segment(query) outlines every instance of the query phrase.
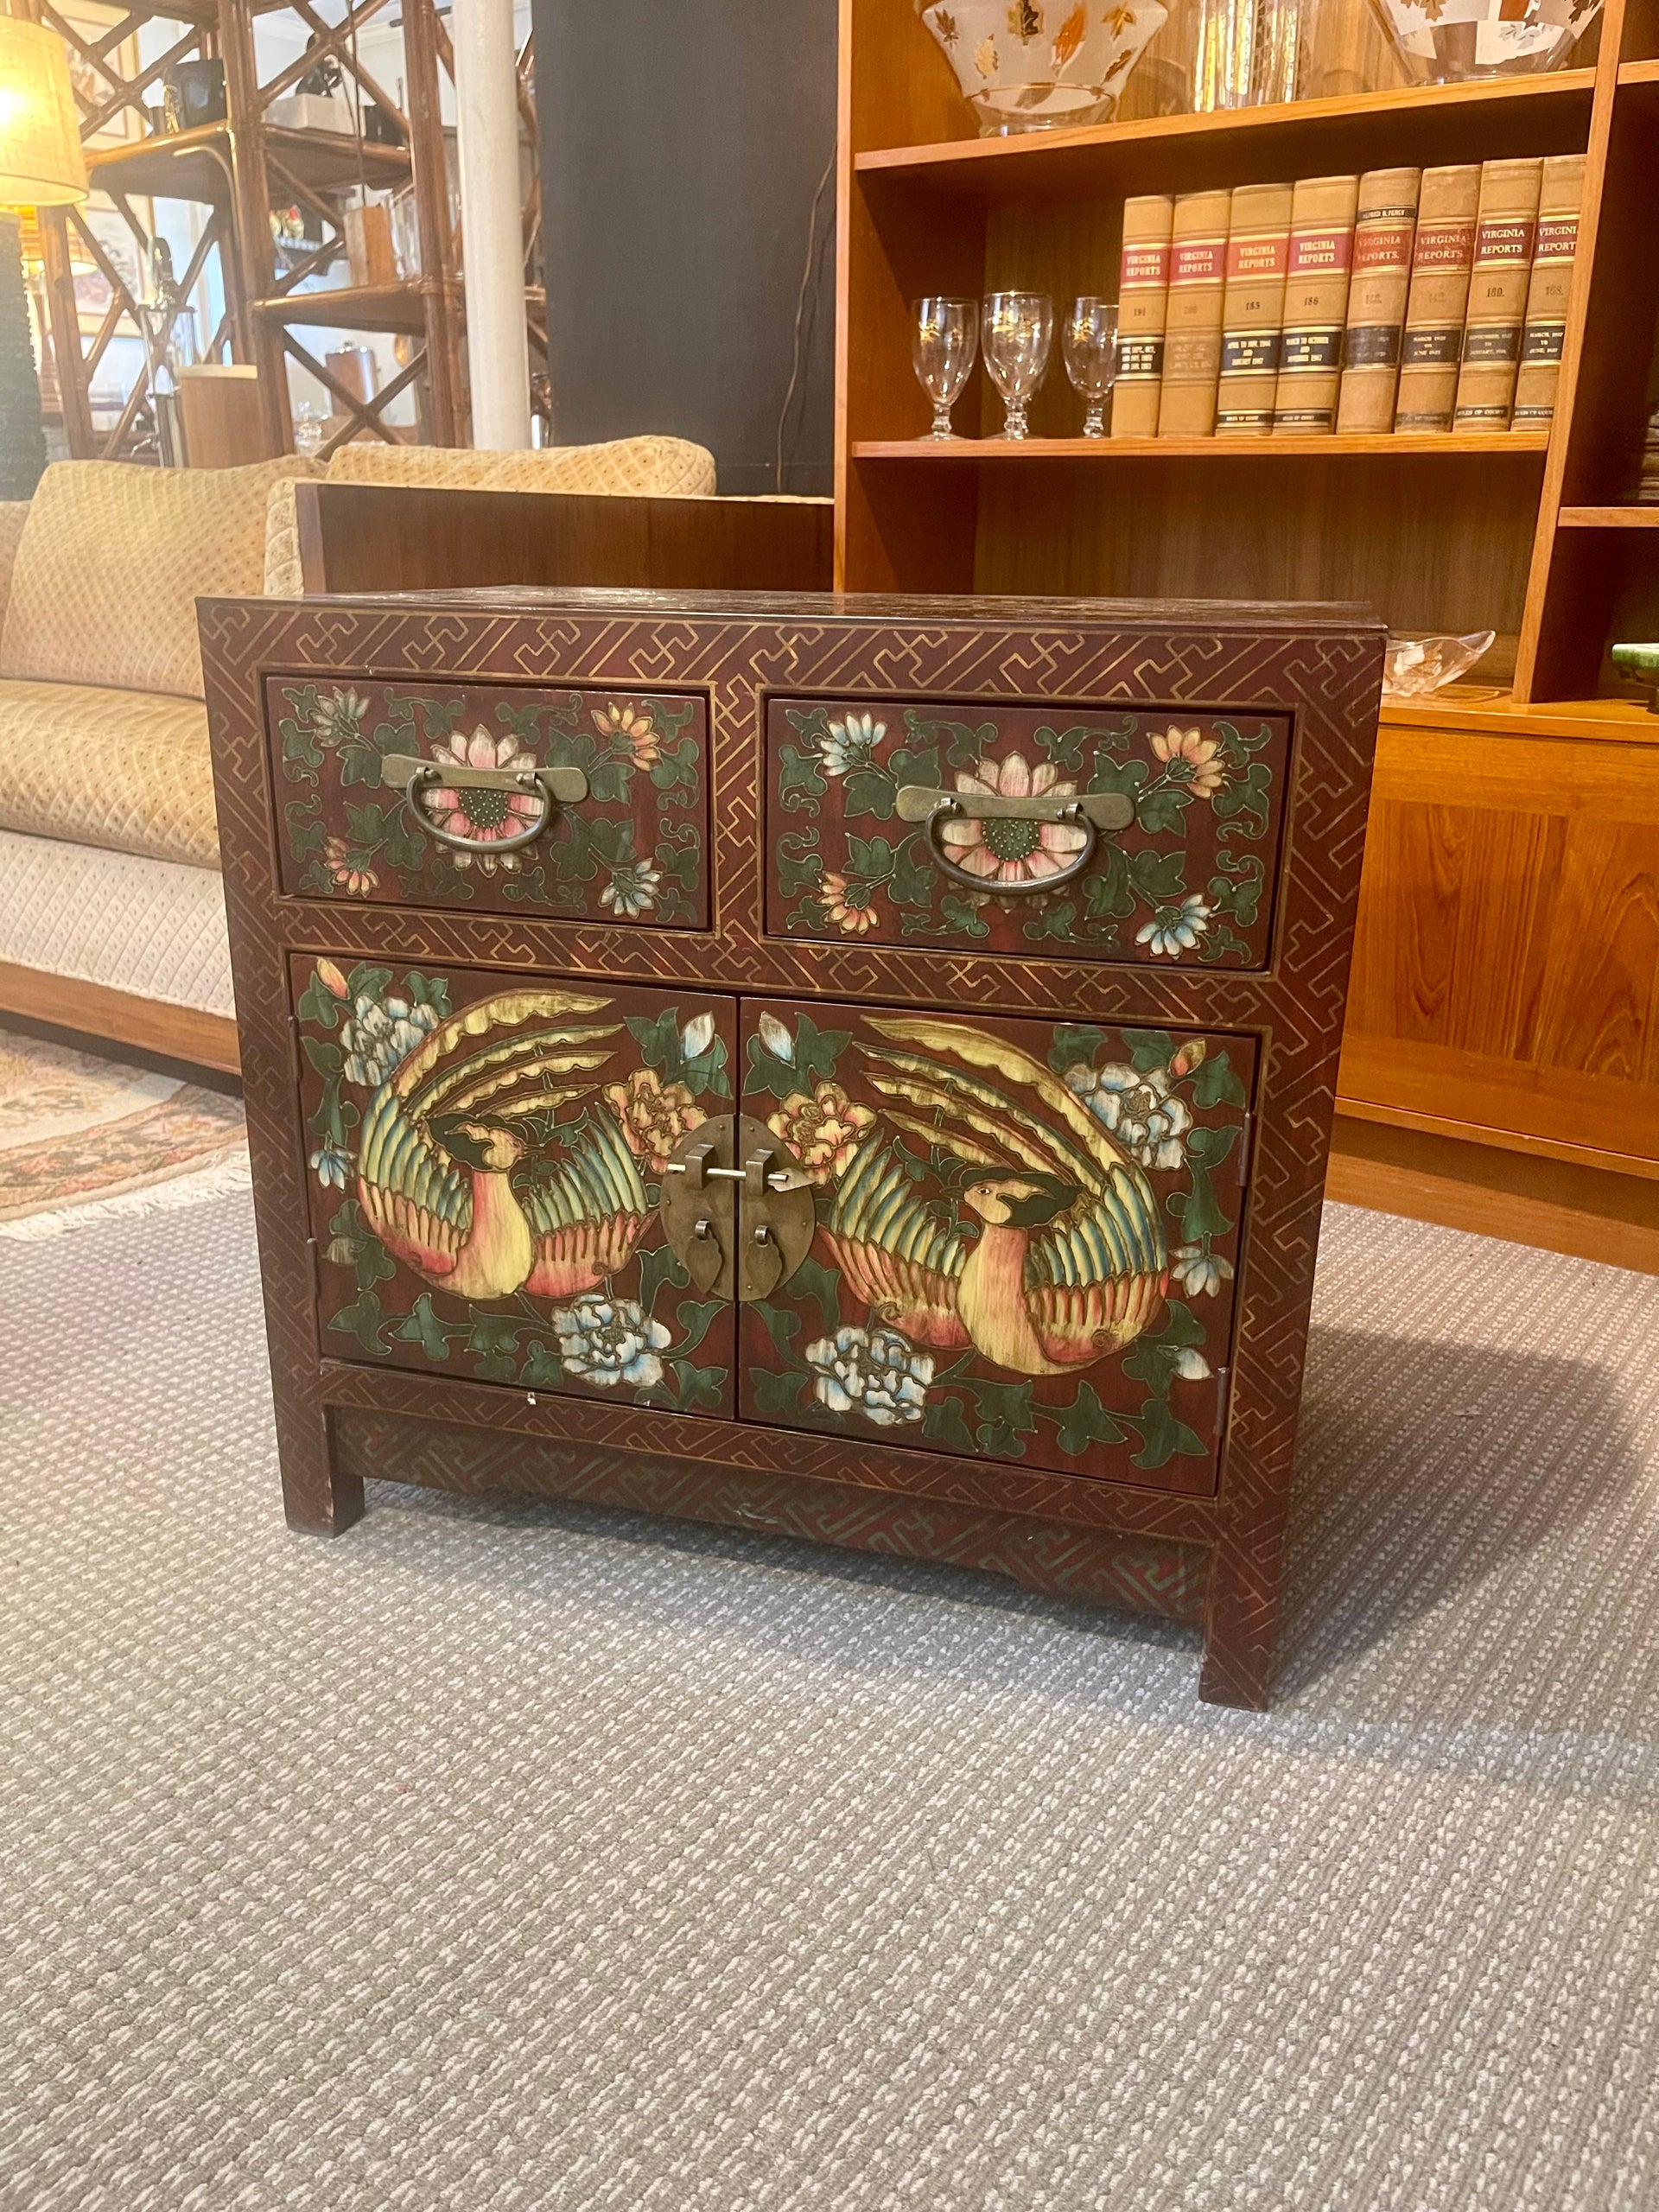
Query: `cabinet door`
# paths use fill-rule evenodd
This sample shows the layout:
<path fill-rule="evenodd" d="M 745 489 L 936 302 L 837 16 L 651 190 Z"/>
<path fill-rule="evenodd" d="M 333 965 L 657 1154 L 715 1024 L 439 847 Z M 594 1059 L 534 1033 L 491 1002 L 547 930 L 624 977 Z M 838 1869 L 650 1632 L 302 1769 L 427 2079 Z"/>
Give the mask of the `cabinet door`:
<path fill-rule="evenodd" d="M 1214 1489 L 1230 1348 L 1255 1042 L 1249 1039 L 806 1003 L 743 1002 L 744 1109 L 782 1140 L 813 1181 L 817 1224 L 809 1255 L 770 1296 L 741 1309 L 739 1408 L 743 1418 L 1177 1491 Z"/>
<path fill-rule="evenodd" d="M 730 998 L 454 968 L 423 972 L 295 955 L 289 969 L 302 1058 L 300 1103 L 317 1264 L 320 1344 L 325 1355 L 705 1414 L 732 1415 L 733 1309 L 727 1298 L 702 1295 L 666 1243 L 658 1204 L 668 1155 L 698 1127 L 731 1114 L 736 1007 Z"/>
<path fill-rule="evenodd" d="M 570 919 L 702 928 L 709 926 L 707 707 L 702 696 L 593 688 L 545 690 L 502 683 L 385 683 L 365 676 L 325 683 L 267 677 L 265 711 L 278 809 L 281 886 L 289 895 L 548 914 Z"/>
<path fill-rule="evenodd" d="M 1267 966 L 1291 734 L 1287 715 L 1112 706 L 1035 708 L 976 702 L 812 701 L 773 697 L 767 708 L 768 932 L 778 935 L 1116 962 L 1252 969 Z"/>

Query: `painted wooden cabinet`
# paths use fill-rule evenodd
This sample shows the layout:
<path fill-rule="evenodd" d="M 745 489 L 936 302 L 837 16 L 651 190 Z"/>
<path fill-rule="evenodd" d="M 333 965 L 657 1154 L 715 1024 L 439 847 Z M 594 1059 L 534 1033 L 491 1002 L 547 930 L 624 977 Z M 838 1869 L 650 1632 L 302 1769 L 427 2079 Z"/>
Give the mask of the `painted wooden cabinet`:
<path fill-rule="evenodd" d="M 589 1497 L 988 1567 L 1044 1591 L 1203 1620 L 1205 1696 L 1256 1705 L 1264 1699 L 1375 726 L 1381 632 L 1342 609 L 569 595 L 207 605 L 202 620 L 285 1492 L 296 1526 L 339 1531 L 360 1511 L 365 1476 Z"/>

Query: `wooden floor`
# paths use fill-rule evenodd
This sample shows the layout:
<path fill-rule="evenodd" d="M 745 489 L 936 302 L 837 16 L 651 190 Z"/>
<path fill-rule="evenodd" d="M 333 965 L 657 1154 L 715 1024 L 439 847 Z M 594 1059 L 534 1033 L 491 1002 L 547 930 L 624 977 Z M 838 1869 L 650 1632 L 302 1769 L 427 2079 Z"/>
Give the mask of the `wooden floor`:
<path fill-rule="evenodd" d="M 1335 1200 L 1659 1275 L 1659 1180 L 1539 1158 L 1528 1154 L 1338 1115 L 1326 1192 Z"/>

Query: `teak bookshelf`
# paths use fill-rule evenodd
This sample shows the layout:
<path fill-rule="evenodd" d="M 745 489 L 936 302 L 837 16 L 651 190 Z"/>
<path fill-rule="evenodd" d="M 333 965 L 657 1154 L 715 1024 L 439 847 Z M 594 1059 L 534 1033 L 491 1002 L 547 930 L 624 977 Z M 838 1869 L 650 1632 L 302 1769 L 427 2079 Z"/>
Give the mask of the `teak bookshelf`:
<path fill-rule="evenodd" d="M 1520 704 L 1593 696 L 1606 688 L 1605 648 L 1611 635 L 1651 634 L 1659 621 L 1659 542 L 1630 536 L 1618 512 L 1641 447 L 1659 270 L 1653 209 L 1659 175 L 1659 14 L 1649 0 L 1607 0 L 1596 66 L 1492 83 L 1389 90 L 1208 115 L 1152 116 L 1076 131 L 983 141 L 943 57 L 907 0 L 848 0 L 843 11 L 840 471 L 842 575 L 848 588 L 1361 597 L 1401 628 L 1491 628 L 1517 640 L 1513 696 Z M 1582 149 L 1589 155 L 1578 272 L 1554 425 L 1550 435 L 1159 442 L 1096 448 L 1067 435 L 1077 410 L 1062 375 L 1052 373 L 1033 408 L 1034 438 L 1023 448 L 988 436 L 941 448 L 919 441 L 926 406 L 909 367 L 908 302 L 921 291 L 982 292 L 1010 282 L 1055 294 L 1115 289 L 1123 196 L 1350 168 Z M 988 431 L 996 420 L 995 397 L 978 372 L 957 416 Z"/>
<path fill-rule="evenodd" d="M 1366 600 L 1399 629 L 1496 630 L 1504 640 L 1480 687 L 1386 709 L 1343 1075 L 1350 1115 L 1644 1182 L 1648 1222 L 1659 1173 L 1659 724 L 1611 669 L 1611 642 L 1659 635 L 1659 511 L 1629 505 L 1640 461 L 1659 297 L 1659 0 L 1610 0 L 1565 71 L 1488 83 L 1363 91 L 1211 115 L 1135 112 L 1143 73 L 1181 26 L 1179 10 L 1128 86 L 1122 120 L 1084 130 L 985 141 L 912 0 L 842 0 L 836 572 L 845 589 Z M 910 368 L 909 303 L 923 292 L 980 295 L 1001 286 L 1115 295 L 1124 196 L 1415 163 L 1584 151 L 1588 158 L 1573 299 L 1554 418 L 1548 435 L 1086 443 L 1076 435 L 1081 410 L 1057 366 L 1032 406 L 1033 437 L 1017 446 L 995 436 L 1001 406 L 979 369 L 955 412 L 963 443 L 924 442 L 928 406 Z M 1321 11 L 1319 39 L 1346 45 L 1330 81 L 1387 85 L 1395 67 L 1362 0 Z"/>

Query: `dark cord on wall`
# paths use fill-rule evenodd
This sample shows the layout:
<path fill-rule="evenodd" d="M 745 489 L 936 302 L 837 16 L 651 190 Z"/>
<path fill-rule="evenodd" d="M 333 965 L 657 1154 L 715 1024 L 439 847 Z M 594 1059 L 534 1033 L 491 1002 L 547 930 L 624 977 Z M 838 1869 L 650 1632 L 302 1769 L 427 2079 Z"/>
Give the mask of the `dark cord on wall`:
<path fill-rule="evenodd" d="M 781 493 L 784 489 L 786 426 L 802 378 L 804 357 L 816 324 L 823 277 L 818 233 L 821 205 L 836 168 L 836 154 L 832 152 L 813 194 L 806 249 L 794 321 L 791 374 L 778 424 L 775 465 L 775 489 Z M 824 232 L 824 247 L 833 234 L 832 224 Z"/>

